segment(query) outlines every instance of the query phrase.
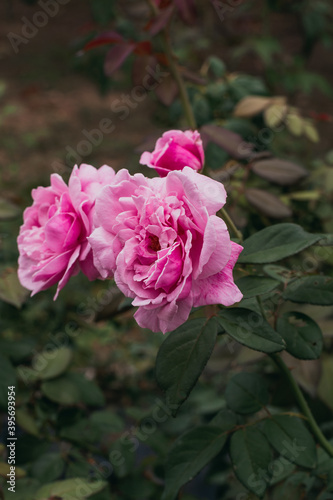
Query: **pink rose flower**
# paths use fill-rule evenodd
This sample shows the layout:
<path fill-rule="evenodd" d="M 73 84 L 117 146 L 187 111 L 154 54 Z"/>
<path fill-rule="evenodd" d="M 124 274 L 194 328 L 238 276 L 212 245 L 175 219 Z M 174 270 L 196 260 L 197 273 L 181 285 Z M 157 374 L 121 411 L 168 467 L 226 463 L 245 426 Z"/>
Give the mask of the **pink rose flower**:
<path fill-rule="evenodd" d="M 51 174 L 51 185 L 47 187 L 39 187 L 32 191 L 33 204 L 24 211 L 24 221 L 18 237 L 19 259 L 18 275 L 22 285 L 31 291 L 33 295 L 58 283 L 55 298 L 68 281 L 71 276 L 77 274 L 81 269 L 91 281 L 100 276 L 93 263 L 91 247 L 87 239 L 93 229 L 93 213 L 96 197 L 102 188 L 113 180 L 115 173 L 113 169 L 105 165 L 98 170 L 89 165 L 83 164 L 79 168 L 75 165 L 69 180 L 68 186 L 58 174 Z"/>
<path fill-rule="evenodd" d="M 134 316 L 140 326 L 164 333 L 175 329 L 187 320 L 192 307 L 219 303 L 229 306 L 241 300 L 242 294 L 233 281 L 232 270 L 243 247 L 231 241 L 225 222 L 214 214 L 225 204 L 226 194 L 223 184 L 195 172 L 188 166 L 182 171 L 170 172 L 166 177 L 149 179 L 140 174 L 131 175 L 124 169 L 117 173 L 112 185 L 104 187 L 97 199 L 95 217 L 96 228 L 88 239 L 93 249 L 94 262 L 101 275 L 105 278 L 113 275 L 118 286 L 126 296 L 134 299 L 133 306 L 140 306 Z"/>
<path fill-rule="evenodd" d="M 140 163 L 154 169 L 161 177 L 165 177 L 170 171 L 181 170 L 186 166 L 196 171 L 202 169 L 204 164 L 204 152 L 199 132 L 188 130 L 184 132 L 179 130 L 170 130 L 162 135 L 156 142 L 155 149 L 152 153 L 144 152 L 141 156 Z"/>

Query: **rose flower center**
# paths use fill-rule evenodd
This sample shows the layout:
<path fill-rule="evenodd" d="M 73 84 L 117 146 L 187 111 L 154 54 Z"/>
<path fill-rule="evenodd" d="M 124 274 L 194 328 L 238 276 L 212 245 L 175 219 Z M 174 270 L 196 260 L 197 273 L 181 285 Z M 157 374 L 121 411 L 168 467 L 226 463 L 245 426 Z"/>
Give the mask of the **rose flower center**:
<path fill-rule="evenodd" d="M 160 250 L 161 250 L 160 241 L 159 243 L 159 238 L 155 235 L 149 235 L 149 248 L 156 252 Z"/>

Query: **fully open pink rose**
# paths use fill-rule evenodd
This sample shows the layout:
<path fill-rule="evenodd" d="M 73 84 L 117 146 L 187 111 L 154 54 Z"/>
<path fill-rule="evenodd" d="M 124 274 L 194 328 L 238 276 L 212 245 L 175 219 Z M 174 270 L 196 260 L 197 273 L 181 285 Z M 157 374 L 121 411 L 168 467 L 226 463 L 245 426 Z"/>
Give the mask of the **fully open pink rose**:
<path fill-rule="evenodd" d="M 196 171 L 203 169 L 204 159 L 204 152 L 199 132 L 189 130 L 184 132 L 179 130 L 170 130 L 162 135 L 156 142 L 155 149 L 152 153 L 148 152 L 144 152 L 141 156 L 140 163 L 149 167 L 154 168 L 161 177 L 165 177 L 170 171 L 181 170 L 186 166 Z"/>
<path fill-rule="evenodd" d="M 91 234 L 93 227 L 93 213 L 96 197 L 102 188 L 113 180 L 115 174 L 112 168 L 104 166 L 97 170 L 90 165 L 82 164 L 79 168 L 75 166 L 70 177 L 68 186 L 58 174 L 51 174 L 51 187 L 39 187 L 32 191 L 33 205 L 24 211 L 24 222 L 20 229 L 18 244 L 20 254 L 18 276 L 23 286 L 32 291 L 32 295 L 53 285 L 58 282 L 56 297 L 72 275 L 77 274 L 80 268 L 91 280 L 100 276 L 93 263 L 91 247 L 86 237 Z"/>
<path fill-rule="evenodd" d="M 141 173 L 132 176 L 124 169 L 116 174 L 113 184 L 104 188 L 96 200 L 96 228 L 89 238 L 94 254 L 94 262 L 103 277 L 114 276 L 117 284 L 126 296 L 134 298 L 133 305 L 139 307 L 135 315 L 138 324 L 154 331 L 171 331 L 186 321 L 193 306 L 219 303 L 228 306 L 242 299 L 242 295 L 233 280 L 232 271 L 242 247 L 231 240 L 225 223 L 214 214 L 225 204 L 226 193 L 222 184 L 185 167 L 183 171 L 170 172 L 165 178 L 146 179 Z"/>

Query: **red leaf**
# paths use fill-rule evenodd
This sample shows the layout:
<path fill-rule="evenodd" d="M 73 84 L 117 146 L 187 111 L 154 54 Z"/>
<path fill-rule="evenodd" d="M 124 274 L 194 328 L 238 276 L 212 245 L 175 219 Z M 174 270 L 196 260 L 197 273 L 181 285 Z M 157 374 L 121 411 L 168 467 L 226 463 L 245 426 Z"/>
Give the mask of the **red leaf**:
<path fill-rule="evenodd" d="M 85 52 L 92 49 L 97 47 L 114 43 L 124 42 L 127 43 L 123 38 L 121 35 L 114 31 L 109 31 L 99 35 L 90 41 L 84 46 L 82 50 Z"/>
<path fill-rule="evenodd" d="M 311 111 L 309 113 L 312 118 L 318 121 L 320 121 L 327 122 L 332 121 L 332 116 L 329 115 L 329 114 L 321 112 L 322 113 L 318 113 Z"/>
<path fill-rule="evenodd" d="M 148 40 L 146 41 L 138 42 L 135 47 L 134 52 L 137 55 L 148 55 L 152 53 L 152 45 L 150 41 Z"/>
<path fill-rule="evenodd" d="M 253 162 L 251 167 L 253 172 L 264 179 L 278 184 L 284 186 L 292 185 L 300 181 L 308 175 L 307 170 L 295 163 L 277 158 L 270 158 L 268 159 L 263 159 L 259 161 Z"/>
<path fill-rule="evenodd" d="M 156 17 L 149 23 L 148 24 L 145 29 L 153 36 L 157 34 L 164 29 L 170 20 L 174 11 L 174 7 L 175 6 L 171 5 L 170 6 L 160 11 Z"/>
<path fill-rule="evenodd" d="M 177 8 L 178 9 L 182 19 L 185 23 L 191 25 L 195 22 L 196 18 L 196 12 L 195 5 L 193 1 L 194 0 L 174 0 L 174 2 Z"/>
<path fill-rule="evenodd" d="M 158 62 L 164 66 L 167 67 L 169 66 L 169 62 L 167 56 L 163 53 L 155 53 L 155 56 Z"/>
<path fill-rule="evenodd" d="M 166 8 L 170 5 L 171 1 L 172 0 L 155 0 L 156 5 L 161 9 L 165 9 Z"/>
<path fill-rule="evenodd" d="M 291 209 L 281 201 L 278 197 L 273 194 L 268 192 L 261 189 L 253 188 L 248 188 L 245 192 L 245 196 L 248 202 L 253 206 L 261 213 L 269 217 L 278 219 L 290 217 L 292 213 Z"/>
<path fill-rule="evenodd" d="M 238 159 L 245 159 L 251 157 L 252 152 L 254 145 L 245 141 L 240 135 L 225 128 L 212 124 L 208 124 L 201 127 L 200 131 L 204 146 L 209 142 L 213 142 L 223 149 L 232 157 Z"/>
<path fill-rule="evenodd" d="M 116 45 L 109 50 L 106 57 L 104 64 L 104 71 L 107 76 L 111 76 L 117 69 L 121 67 L 121 66 L 127 58 L 133 51 L 136 45 L 132 43 L 128 44 L 120 44 Z"/>

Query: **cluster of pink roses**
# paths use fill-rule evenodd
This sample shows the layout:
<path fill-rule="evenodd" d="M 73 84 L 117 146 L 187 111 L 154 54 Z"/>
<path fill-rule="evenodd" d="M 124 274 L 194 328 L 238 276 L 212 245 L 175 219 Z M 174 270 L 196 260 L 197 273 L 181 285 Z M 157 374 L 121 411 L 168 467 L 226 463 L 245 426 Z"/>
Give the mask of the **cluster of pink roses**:
<path fill-rule="evenodd" d="M 51 174 L 51 187 L 39 187 L 32 192 L 33 204 L 24 211 L 24 220 L 18 239 L 19 253 L 19 277 L 22 285 L 32 291 L 32 295 L 57 283 L 56 297 L 72 275 L 82 271 L 91 280 L 113 278 L 122 292 L 133 299 L 133 305 L 138 307 L 135 317 L 140 326 L 165 333 L 174 329 L 186 321 L 192 307 L 219 303 L 228 306 L 242 299 L 242 295 L 233 280 L 232 271 L 242 247 L 231 241 L 226 225 L 216 213 L 226 202 L 226 193 L 222 184 L 198 173 L 203 166 L 204 154 L 199 132 L 168 131 L 158 140 L 153 153 L 144 152 L 139 162 L 155 169 L 162 176 L 150 179 L 141 174 L 130 175 L 126 168 L 115 173 L 111 167 L 104 166 L 99 169 L 84 164 L 73 169 L 67 186 L 59 175 Z"/>

